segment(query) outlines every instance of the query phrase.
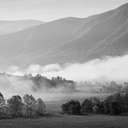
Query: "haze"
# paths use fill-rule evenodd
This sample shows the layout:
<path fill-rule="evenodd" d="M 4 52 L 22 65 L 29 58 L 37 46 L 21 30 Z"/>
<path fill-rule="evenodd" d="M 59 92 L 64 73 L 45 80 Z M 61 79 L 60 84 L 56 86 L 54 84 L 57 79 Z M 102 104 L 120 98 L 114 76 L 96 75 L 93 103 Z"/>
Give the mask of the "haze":
<path fill-rule="evenodd" d="M 86 17 L 95 14 L 104 12 L 117 7 L 127 2 L 127 0 L 0 0 L 0 20 L 10 20 L 29 19 L 33 19 L 45 21 L 49 21 L 57 19 L 64 17 Z"/>

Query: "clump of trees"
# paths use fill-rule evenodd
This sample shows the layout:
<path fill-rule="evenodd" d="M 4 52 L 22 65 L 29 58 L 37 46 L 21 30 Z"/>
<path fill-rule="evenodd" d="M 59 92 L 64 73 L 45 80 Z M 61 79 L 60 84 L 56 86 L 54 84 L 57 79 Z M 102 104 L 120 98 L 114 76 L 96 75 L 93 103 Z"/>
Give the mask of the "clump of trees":
<path fill-rule="evenodd" d="M 74 100 L 72 100 L 62 105 L 63 112 L 68 114 L 72 114 L 79 115 L 80 113 L 81 106 L 79 101 L 75 100 L 77 101 Z"/>
<path fill-rule="evenodd" d="M 15 118 L 19 117 L 32 118 L 42 116 L 44 115 L 46 111 L 46 107 L 45 104 L 41 98 L 40 98 L 36 100 L 32 95 L 27 95 L 29 94 L 24 95 L 23 98 L 18 95 L 13 96 L 7 100 L 5 100 L 3 95 L 0 92 L 0 118 Z"/>
<path fill-rule="evenodd" d="M 76 115 L 77 114 L 82 114 L 82 115 L 91 113 L 106 114 L 115 115 L 119 115 L 123 113 L 128 113 L 128 93 L 117 93 L 115 94 L 114 94 L 110 96 L 109 96 L 103 100 L 100 99 L 95 97 L 86 99 L 81 103 L 79 102 L 81 101 L 78 101 L 72 100 L 64 104 L 63 104 L 61 108 L 62 108 L 63 113 Z"/>

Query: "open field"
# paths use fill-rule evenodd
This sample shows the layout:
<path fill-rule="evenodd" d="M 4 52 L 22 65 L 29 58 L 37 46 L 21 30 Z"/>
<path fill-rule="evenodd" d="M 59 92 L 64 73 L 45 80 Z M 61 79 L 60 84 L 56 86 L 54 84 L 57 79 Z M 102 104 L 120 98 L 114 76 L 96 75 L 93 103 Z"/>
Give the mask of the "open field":
<path fill-rule="evenodd" d="M 65 115 L 63 116 L 59 115 L 61 116 L 53 116 L 45 117 L 38 119 L 16 119 L 0 120 L 0 128 L 127 128 L 128 126 L 128 117 L 126 116 L 113 116 L 99 115 L 81 116 L 69 116 Z"/>

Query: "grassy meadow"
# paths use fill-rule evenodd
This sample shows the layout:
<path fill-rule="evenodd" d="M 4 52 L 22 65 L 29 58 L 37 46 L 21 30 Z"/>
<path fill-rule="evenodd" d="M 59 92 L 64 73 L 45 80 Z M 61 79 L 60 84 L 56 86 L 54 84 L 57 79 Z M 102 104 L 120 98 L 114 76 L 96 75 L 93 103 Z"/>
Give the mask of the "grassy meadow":
<path fill-rule="evenodd" d="M 37 119 L 16 119 L 0 120 L 0 128 L 127 128 L 128 126 L 128 117 L 126 116 L 113 116 L 101 115 L 97 115 L 79 116 L 73 116 L 61 115 L 58 115 L 54 116 L 49 116 Z"/>

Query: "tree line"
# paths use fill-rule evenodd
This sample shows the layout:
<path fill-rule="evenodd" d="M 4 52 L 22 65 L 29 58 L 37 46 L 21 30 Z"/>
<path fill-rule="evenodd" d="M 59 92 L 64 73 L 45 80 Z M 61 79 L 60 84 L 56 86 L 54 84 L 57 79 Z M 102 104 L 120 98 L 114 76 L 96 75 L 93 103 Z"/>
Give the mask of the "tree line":
<path fill-rule="evenodd" d="M 77 115 L 81 115 L 94 114 L 92 113 L 99 114 L 103 114 L 118 115 L 126 113 L 128 113 L 128 93 L 116 93 L 114 94 L 109 96 L 103 99 L 102 99 L 95 97 L 87 98 L 82 102 L 81 102 L 77 100 L 71 100 L 65 103 L 61 106 L 63 114 Z M 35 118 L 43 116 L 46 114 L 46 106 L 42 99 L 40 98 L 36 99 L 31 95 L 29 95 L 27 94 L 22 97 L 18 95 L 15 95 L 10 98 L 6 100 L 5 99 L 1 92 L 0 95 L 0 119 L 7 118 L 16 118 L 20 117 L 27 118 Z"/>
<path fill-rule="evenodd" d="M 31 95 L 29 95 L 27 94 L 22 97 L 18 95 L 13 96 L 10 98 L 6 100 L 5 100 L 3 95 L 2 94 L 1 92 L 0 94 L 0 118 L 18 118 L 16 117 L 32 118 L 42 116 L 43 116 L 46 110 L 46 108 L 45 104 L 41 98 L 36 99 Z"/>
<path fill-rule="evenodd" d="M 102 100 L 99 98 L 94 97 L 85 99 L 82 103 L 80 101 L 76 100 L 71 100 L 66 103 L 62 104 L 61 109 L 62 107 L 62 112 L 65 114 L 82 115 L 91 114 L 89 113 L 102 114 L 119 115 L 121 114 L 128 113 L 128 93 L 118 93 L 114 94 L 105 98 L 106 99 Z"/>

